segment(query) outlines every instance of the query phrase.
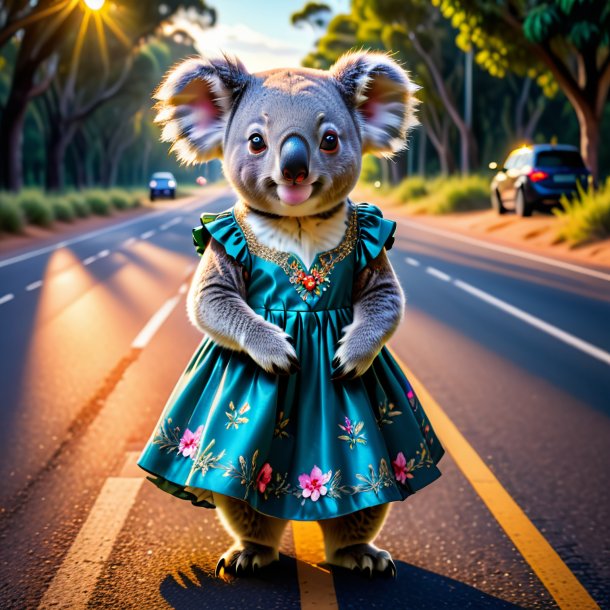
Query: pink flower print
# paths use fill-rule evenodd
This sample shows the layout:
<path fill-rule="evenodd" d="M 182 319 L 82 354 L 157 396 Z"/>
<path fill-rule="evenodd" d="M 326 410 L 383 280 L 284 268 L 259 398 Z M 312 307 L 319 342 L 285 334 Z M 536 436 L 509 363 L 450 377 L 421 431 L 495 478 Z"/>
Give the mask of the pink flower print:
<path fill-rule="evenodd" d="M 414 398 L 414 393 L 412 389 L 409 389 L 408 394 L 407 392 L 407 397 L 410 401 L 411 400 Z"/>
<path fill-rule="evenodd" d="M 258 490 L 260 493 L 264 493 L 268 484 L 271 480 L 272 468 L 269 463 L 265 463 L 260 470 L 257 477 L 256 481 Z"/>
<path fill-rule="evenodd" d="M 352 424 L 349 418 L 347 417 L 345 417 L 345 431 L 349 434 L 351 434 L 353 429 L 352 428 Z"/>
<path fill-rule="evenodd" d="M 189 457 L 194 460 L 203 431 L 203 426 L 199 426 L 194 433 L 188 428 L 185 430 L 179 444 L 178 453 L 183 455 L 185 457 Z"/>
<path fill-rule="evenodd" d="M 407 478 L 413 478 L 413 474 L 410 472 L 413 468 L 414 460 L 412 459 L 407 463 L 406 459 L 403 453 L 399 452 L 396 458 L 392 463 L 394 471 L 395 477 L 399 482 L 404 484 Z"/>
<path fill-rule="evenodd" d="M 303 473 L 298 477 L 300 486 L 303 491 L 301 495 L 305 498 L 311 498 L 312 501 L 317 501 L 319 497 L 327 494 L 327 487 L 324 485 L 331 479 L 332 472 L 328 471 L 325 475 L 317 466 L 314 466 L 310 474 Z"/>

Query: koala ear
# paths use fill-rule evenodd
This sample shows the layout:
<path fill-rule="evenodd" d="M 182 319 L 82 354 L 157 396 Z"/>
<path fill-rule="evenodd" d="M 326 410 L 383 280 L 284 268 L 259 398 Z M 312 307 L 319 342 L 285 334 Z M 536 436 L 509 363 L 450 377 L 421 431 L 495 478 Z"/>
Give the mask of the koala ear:
<path fill-rule="evenodd" d="M 153 96 L 158 102 L 154 108 L 159 111 L 154 121 L 163 126 L 161 140 L 172 143 L 171 151 L 176 152 L 178 159 L 188 165 L 209 160 L 222 154 L 222 143 L 228 117 L 233 106 L 248 82 L 249 74 L 239 60 L 225 57 L 217 59 L 209 59 L 201 57 L 194 57 L 187 59 L 170 70 Z"/>
<path fill-rule="evenodd" d="M 409 128 L 419 123 L 415 116 L 415 108 L 419 101 L 412 96 L 420 87 L 411 81 L 406 71 L 396 62 L 383 52 L 352 52 L 341 56 L 331 68 L 330 72 L 337 85 L 342 96 L 349 107 L 355 109 L 360 122 L 363 141 L 363 151 L 382 156 L 390 156 L 406 147 L 406 138 Z"/>

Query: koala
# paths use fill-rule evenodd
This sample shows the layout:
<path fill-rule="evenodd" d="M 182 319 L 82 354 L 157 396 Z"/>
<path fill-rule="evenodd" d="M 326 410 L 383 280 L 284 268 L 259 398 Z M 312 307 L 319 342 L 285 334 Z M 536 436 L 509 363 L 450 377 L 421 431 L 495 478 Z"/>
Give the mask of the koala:
<path fill-rule="evenodd" d="M 183 163 L 194 164 L 220 157 L 225 176 L 247 212 L 243 230 L 273 252 L 293 252 L 308 267 L 318 254 L 339 246 L 349 224 L 350 195 L 359 177 L 364 152 L 389 157 L 404 147 L 408 130 L 415 124 L 416 86 L 402 67 L 385 53 L 360 51 L 345 54 L 327 71 L 303 68 L 277 69 L 250 74 L 238 59 L 191 57 L 171 70 L 155 94 L 162 136 Z M 245 354 L 268 375 L 285 376 L 297 374 L 304 362 L 290 334 L 252 309 L 248 302 L 248 272 L 227 253 L 223 245 L 212 239 L 199 262 L 187 298 L 187 312 L 192 324 L 225 349 Z M 384 250 L 355 277 L 352 290 L 353 318 L 344 328 L 332 360 L 335 383 L 345 383 L 363 376 L 404 317 L 404 294 Z M 213 499 L 222 523 L 236 543 L 221 556 L 217 568 L 239 574 L 250 573 L 277 560 L 280 539 L 288 521 L 258 512 L 245 501 L 214 492 Z M 319 522 L 324 535 L 327 563 L 346 568 L 395 575 L 396 570 L 390 554 L 372 544 L 389 512 L 385 503 Z M 202 496 L 202 489 L 186 487 L 194 496 Z"/>

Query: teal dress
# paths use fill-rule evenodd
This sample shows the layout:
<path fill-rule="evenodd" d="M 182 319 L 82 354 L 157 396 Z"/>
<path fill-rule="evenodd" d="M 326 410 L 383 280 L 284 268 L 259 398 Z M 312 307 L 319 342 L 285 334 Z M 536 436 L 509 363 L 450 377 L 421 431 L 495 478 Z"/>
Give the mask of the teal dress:
<path fill-rule="evenodd" d="M 353 321 L 352 284 L 358 273 L 385 248 L 391 248 L 396 223 L 386 220 L 376 206 L 351 204 L 344 240 L 334 249 L 317 255 L 309 269 L 295 254 L 279 252 L 258 242 L 246 223 L 246 208 L 239 205 L 222 213 L 201 215 L 202 225 L 193 230 L 194 241 L 200 256 L 212 238 L 223 245 L 227 253 L 245 268 L 248 305 L 266 320 L 282 328 L 293 338 L 301 369 L 288 377 L 265 372 L 247 355 L 220 346 L 208 337 L 203 339 L 180 378 L 138 462 L 159 488 L 198 506 L 214 507 L 211 491 L 244 500 L 261 513 L 279 518 L 308 521 L 332 518 L 372 506 L 404 499 L 441 476 L 437 464 L 444 452 L 410 383 L 385 346 L 362 376 L 348 381 L 334 381 L 332 361 L 344 327 Z"/>

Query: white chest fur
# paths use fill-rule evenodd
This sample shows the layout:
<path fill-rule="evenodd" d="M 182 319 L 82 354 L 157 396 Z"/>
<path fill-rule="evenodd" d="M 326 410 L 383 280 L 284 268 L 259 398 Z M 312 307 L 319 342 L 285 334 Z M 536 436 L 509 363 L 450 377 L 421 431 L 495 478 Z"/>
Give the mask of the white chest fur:
<path fill-rule="evenodd" d="M 291 252 L 295 254 L 309 267 L 318 253 L 325 252 L 334 248 L 340 244 L 345 234 L 348 220 L 348 206 L 344 205 L 331 216 L 327 218 L 323 216 L 289 217 L 274 218 L 250 211 L 247 216 L 247 221 L 258 241 L 265 246 L 284 252 Z"/>

